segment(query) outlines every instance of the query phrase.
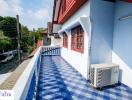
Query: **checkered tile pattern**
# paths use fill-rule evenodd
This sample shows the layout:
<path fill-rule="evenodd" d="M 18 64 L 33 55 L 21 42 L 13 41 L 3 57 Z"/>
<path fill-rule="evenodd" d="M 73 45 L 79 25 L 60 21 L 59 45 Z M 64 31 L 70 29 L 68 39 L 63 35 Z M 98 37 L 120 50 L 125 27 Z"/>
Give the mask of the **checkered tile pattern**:
<path fill-rule="evenodd" d="M 39 100 L 132 100 L 132 89 L 127 86 L 123 84 L 119 84 L 115 86 L 107 87 L 102 90 L 98 90 L 91 87 L 88 81 L 83 77 L 82 77 L 80 73 L 78 72 L 69 64 L 62 58 L 59 56 L 46 56 L 42 57 L 42 64 L 40 70 L 38 86 L 37 95 L 36 99 Z"/>

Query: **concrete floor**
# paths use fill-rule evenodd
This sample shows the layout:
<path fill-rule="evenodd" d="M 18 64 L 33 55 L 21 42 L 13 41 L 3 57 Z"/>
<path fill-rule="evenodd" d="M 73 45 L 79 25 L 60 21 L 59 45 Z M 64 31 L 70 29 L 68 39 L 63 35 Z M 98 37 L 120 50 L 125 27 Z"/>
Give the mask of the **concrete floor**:
<path fill-rule="evenodd" d="M 10 73 L 0 74 L 0 86 L 12 73 L 13 72 L 8 72 Z"/>

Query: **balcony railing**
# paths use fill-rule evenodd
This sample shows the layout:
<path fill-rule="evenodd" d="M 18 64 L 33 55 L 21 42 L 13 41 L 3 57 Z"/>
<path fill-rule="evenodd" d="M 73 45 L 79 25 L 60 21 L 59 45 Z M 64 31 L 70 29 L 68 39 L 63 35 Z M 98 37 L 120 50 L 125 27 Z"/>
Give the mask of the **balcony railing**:
<path fill-rule="evenodd" d="M 61 53 L 61 47 L 57 46 L 42 46 L 44 47 L 40 47 L 37 51 L 34 56 L 31 60 L 30 62 L 20 77 L 19 80 L 18 80 L 13 88 L 15 94 L 14 95 L 14 99 L 17 100 L 30 100 L 35 99 L 37 90 L 36 85 L 37 87 L 39 72 L 41 61 L 41 55 L 48 56 L 46 55 L 51 56 L 49 55 L 54 56 L 59 56 Z"/>
<path fill-rule="evenodd" d="M 56 56 L 61 54 L 60 51 L 61 51 L 61 47 L 57 46 L 45 46 L 47 47 L 42 47 L 42 55 L 46 55 L 51 56 L 49 55 Z"/>

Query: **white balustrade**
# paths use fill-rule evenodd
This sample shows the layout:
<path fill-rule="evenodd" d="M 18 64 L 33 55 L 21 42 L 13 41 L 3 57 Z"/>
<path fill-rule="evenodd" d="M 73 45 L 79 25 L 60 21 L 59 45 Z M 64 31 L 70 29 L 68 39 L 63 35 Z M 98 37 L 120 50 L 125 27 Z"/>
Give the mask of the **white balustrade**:
<path fill-rule="evenodd" d="M 42 55 L 49 56 L 54 56 L 62 54 L 61 53 L 61 47 L 57 46 L 43 46 L 42 49 Z"/>
<path fill-rule="evenodd" d="M 31 60 L 22 74 L 18 80 L 13 88 L 15 94 L 14 96 L 15 100 L 25 100 L 27 97 L 27 95 L 29 91 L 33 76 L 34 72 L 36 77 L 36 81 L 37 83 L 39 73 L 39 69 L 41 61 L 41 55 L 58 56 L 61 54 L 61 47 L 57 46 L 43 46 L 39 48 L 32 59 Z M 33 84 L 35 84 L 34 82 Z"/>

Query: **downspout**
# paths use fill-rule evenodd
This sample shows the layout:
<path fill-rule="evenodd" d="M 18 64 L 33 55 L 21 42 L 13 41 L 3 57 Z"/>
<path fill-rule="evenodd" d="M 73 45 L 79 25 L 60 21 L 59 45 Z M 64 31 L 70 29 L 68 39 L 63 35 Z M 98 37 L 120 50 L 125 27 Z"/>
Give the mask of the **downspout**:
<path fill-rule="evenodd" d="M 90 30 L 88 42 L 88 56 L 87 60 L 88 58 L 87 65 L 87 80 L 90 80 L 90 75 L 91 61 L 91 53 L 92 39 L 92 28 L 93 30 L 92 26 L 93 22 L 90 16 L 89 18 L 90 26 Z"/>

